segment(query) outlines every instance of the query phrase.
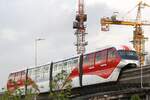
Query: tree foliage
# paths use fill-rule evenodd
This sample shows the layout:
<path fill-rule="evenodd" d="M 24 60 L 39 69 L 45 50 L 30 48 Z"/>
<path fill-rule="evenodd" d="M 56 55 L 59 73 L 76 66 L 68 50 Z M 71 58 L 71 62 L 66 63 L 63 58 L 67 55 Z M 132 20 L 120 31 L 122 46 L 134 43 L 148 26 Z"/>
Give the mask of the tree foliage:
<path fill-rule="evenodd" d="M 141 100 L 139 96 L 139 95 L 136 94 L 131 96 L 131 100 Z"/>
<path fill-rule="evenodd" d="M 71 84 L 71 80 L 66 79 L 68 78 L 68 75 L 66 71 L 63 70 L 55 76 L 52 82 L 52 88 L 53 92 L 50 92 L 50 100 L 68 100 L 69 98 L 70 95 L 71 97 L 71 88 L 72 88 Z"/>
<path fill-rule="evenodd" d="M 24 98 L 24 100 L 34 100 L 32 99 L 36 98 L 34 97 L 38 95 L 38 92 L 36 91 L 38 91 L 36 86 L 33 84 L 32 88 L 28 89 L 27 88 L 26 95 L 25 94 L 24 90 L 25 91 L 24 89 L 20 89 L 17 84 L 17 82 L 13 81 L 12 81 L 15 87 L 14 86 L 15 90 L 15 91 L 12 92 L 7 90 L 8 89 L 2 88 L 3 93 L 1 97 L 0 95 L 0 100 L 23 100 L 22 98 Z M 29 81 L 26 81 L 25 84 L 28 85 L 29 83 Z"/>

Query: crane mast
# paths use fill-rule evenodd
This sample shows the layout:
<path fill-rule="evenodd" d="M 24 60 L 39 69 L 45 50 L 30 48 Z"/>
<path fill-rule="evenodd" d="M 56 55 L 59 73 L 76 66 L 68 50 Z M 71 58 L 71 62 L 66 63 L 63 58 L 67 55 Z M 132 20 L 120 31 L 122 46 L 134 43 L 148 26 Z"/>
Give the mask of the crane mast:
<path fill-rule="evenodd" d="M 73 23 L 73 29 L 77 29 L 75 30 L 76 40 L 77 38 L 75 45 L 77 49 L 77 54 L 81 54 L 85 53 L 85 47 L 87 44 L 87 42 L 85 40 L 85 35 L 88 34 L 84 31 L 86 31 L 86 28 L 84 22 L 88 21 L 87 20 L 87 16 L 84 12 L 84 0 L 78 0 L 78 9 L 75 20 Z"/>
<path fill-rule="evenodd" d="M 142 25 L 139 25 L 137 24 L 136 23 L 135 28 L 133 35 L 133 46 L 137 52 L 138 53 L 141 65 L 143 65 L 145 60 L 145 38 L 143 34 L 144 34 L 143 30 L 142 29 Z M 142 8 L 143 4 L 142 2 L 143 1 L 139 2 L 138 7 L 136 19 L 136 22 L 139 23 L 141 22 L 141 10 L 143 7 Z"/>
<path fill-rule="evenodd" d="M 142 26 L 145 25 L 150 25 L 150 23 L 144 22 L 141 21 L 141 9 L 145 7 L 146 6 L 150 7 L 148 4 L 144 3 L 141 1 L 140 1 L 137 6 L 138 7 L 137 11 L 136 20 L 134 21 L 118 20 L 116 17 L 117 16 L 112 16 L 111 18 L 107 17 L 105 18 L 101 18 L 101 30 L 104 31 L 109 31 L 109 26 L 110 24 L 119 25 L 125 25 L 134 26 L 135 29 L 133 33 L 133 39 L 132 44 L 133 42 L 133 47 L 134 47 L 139 56 L 140 61 L 141 65 L 144 65 L 145 57 L 146 53 L 145 52 L 145 40 L 149 38 L 144 37 L 144 33 L 142 29 Z"/>

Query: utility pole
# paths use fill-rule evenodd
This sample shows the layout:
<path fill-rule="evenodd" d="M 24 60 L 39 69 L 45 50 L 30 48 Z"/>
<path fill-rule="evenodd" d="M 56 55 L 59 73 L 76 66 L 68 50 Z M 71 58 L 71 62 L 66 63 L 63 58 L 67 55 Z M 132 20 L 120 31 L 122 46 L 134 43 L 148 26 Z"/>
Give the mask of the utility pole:
<path fill-rule="evenodd" d="M 37 47 L 38 47 L 37 43 L 38 45 L 38 41 L 41 41 L 46 39 L 40 38 L 36 38 L 35 41 L 35 67 L 39 66 L 38 65 L 38 51 L 37 53 L 38 49 Z M 35 94 L 34 100 L 37 100 L 37 98 Z"/>

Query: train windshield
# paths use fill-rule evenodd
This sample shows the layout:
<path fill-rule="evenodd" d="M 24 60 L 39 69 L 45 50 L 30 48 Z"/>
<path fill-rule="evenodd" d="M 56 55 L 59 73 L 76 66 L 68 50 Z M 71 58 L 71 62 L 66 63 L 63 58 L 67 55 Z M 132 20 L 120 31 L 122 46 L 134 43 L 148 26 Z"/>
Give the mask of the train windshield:
<path fill-rule="evenodd" d="M 138 57 L 136 52 L 134 51 L 128 51 L 122 50 L 118 50 L 118 52 L 122 59 L 129 59 L 134 60 L 138 60 Z"/>

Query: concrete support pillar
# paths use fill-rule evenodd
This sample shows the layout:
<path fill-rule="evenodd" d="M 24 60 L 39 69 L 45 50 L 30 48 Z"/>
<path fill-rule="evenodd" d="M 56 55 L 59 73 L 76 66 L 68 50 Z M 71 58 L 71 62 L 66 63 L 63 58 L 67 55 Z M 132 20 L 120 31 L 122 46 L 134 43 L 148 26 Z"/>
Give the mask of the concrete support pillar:
<path fill-rule="evenodd" d="M 36 94 L 34 97 L 34 100 L 37 100 Z"/>
<path fill-rule="evenodd" d="M 150 100 L 150 94 L 146 94 L 146 100 Z"/>

